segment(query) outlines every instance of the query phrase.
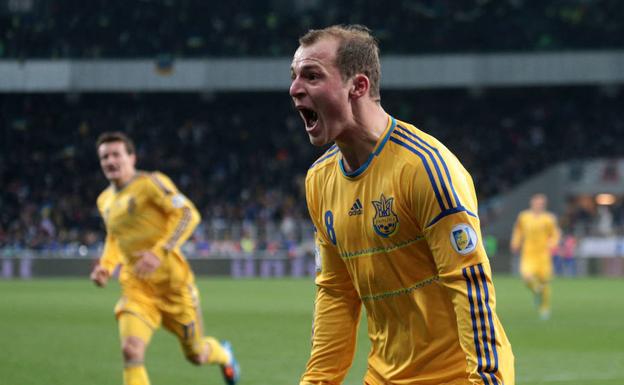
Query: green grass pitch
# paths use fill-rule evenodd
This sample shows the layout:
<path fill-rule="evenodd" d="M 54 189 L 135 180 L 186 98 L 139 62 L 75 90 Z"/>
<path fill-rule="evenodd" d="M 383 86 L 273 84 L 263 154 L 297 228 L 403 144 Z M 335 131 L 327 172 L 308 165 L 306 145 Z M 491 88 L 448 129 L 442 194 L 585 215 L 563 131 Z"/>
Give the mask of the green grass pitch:
<path fill-rule="evenodd" d="M 26 281 L 0 281 L 0 383 L 6 385 L 54 385 L 121 384 L 121 357 L 112 309 L 119 293 L 119 285 L 113 284 L 104 290 L 95 288 L 88 280 L 51 279 Z M 624 384 L 624 279 L 559 279 L 554 282 L 553 297 L 553 318 L 548 321 L 539 321 L 530 296 L 517 277 L 495 276 L 498 304 L 498 311 L 512 344 L 516 358 L 516 383 L 520 385 L 558 384 L 573 385 L 607 385 Z M 309 341 L 314 290 L 313 282 L 307 279 L 241 280 L 201 278 L 198 283 L 201 293 L 206 332 L 211 335 L 231 340 L 242 366 L 242 385 L 296 384 L 309 354 Z M 147 365 L 153 385 L 180 384 L 222 384 L 219 369 L 212 367 L 195 367 L 185 361 L 174 337 L 163 331 L 158 331 L 147 353 Z M 367 339 L 361 327 L 357 354 L 345 385 L 361 384 L 366 365 Z"/>

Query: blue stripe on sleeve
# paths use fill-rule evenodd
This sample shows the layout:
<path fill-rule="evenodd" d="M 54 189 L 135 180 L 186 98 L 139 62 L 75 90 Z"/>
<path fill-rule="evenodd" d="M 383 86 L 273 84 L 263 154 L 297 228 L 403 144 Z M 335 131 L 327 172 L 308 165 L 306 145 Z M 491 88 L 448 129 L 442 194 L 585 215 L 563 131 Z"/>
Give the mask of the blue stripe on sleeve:
<path fill-rule="evenodd" d="M 463 268 L 462 272 L 467 284 L 467 294 L 470 306 L 470 311 L 472 323 L 474 341 L 477 357 L 477 370 L 479 374 L 483 380 L 485 385 L 489 385 L 490 384 L 487 377 L 483 371 L 480 345 L 478 335 L 478 331 L 473 298 L 472 289 L 472 284 L 467 272 L 467 268 Z"/>
<path fill-rule="evenodd" d="M 481 324 L 481 335 L 484 348 L 484 354 L 486 358 L 486 363 L 485 372 L 491 372 L 490 348 L 488 338 L 488 333 L 486 327 L 485 315 L 483 309 L 483 305 L 480 286 L 476 274 L 474 266 L 470 267 L 471 274 L 475 287 L 480 322 Z M 492 380 L 494 385 L 498 385 L 495 376 Z"/>
<path fill-rule="evenodd" d="M 461 207 L 454 208 L 443 211 L 439 214 L 428 224 L 427 223 L 427 227 L 429 227 L 436 223 L 440 220 L 446 216 L 457 213 L 462 212 L 466 212 L 467 214 L 476 218 L 478 218 L 478 216 L 465 208 L 465 207 L 461 206 Z"/>
<path fill-rule="evenodd" d="M 441 196 L 435 181 L 435 179 L 427 162 L 423 154 L 411 146 L 402 141 L 394 136 L 392 136 L 389 140 L 407 149 L 418 156 L 419 156 L 424 166 L 429 178 L 430 182 L 432 186 L 437 200 L 442 212 L 446 210 Z"/>
<path fill-rule="evenodd" d="M 399 124 L 397 124 L 396 134 L 405 139 L 419 148 L 426 152 L 434 165 L 442 188 L 445 194 L 446 199 L 449 204 L 449 209 L 444 209 L 434 218 L 428 223 L 426 227 L 430 227 L 446 216 L 461 212 L 465 212 L 469 215 L 478 218 L 477 214 L 472 212 L 462 205 L 454 187 L 447 164 L 441 155 L 439 150 L 431 145 L 421 138 L 406 128 Z M 434 152 L 441 163 L 448 181 L 455 200 L 456 205 L 455 207 L 449 195 L 445 180 L 442 176 L 438 163 L 432 153 L 427 148 L 431 149 Z M 426 163 L 423 158 L 423 163 Z"/>
<path fill-rule="evenodd" d="M 492 311 L 489 304 L 489 292 L 485 273 L 481 264 L 479 264 L 478 267 L 481 280 L 484 291 L 484 296 L 485 304 L 488 314 L 488 319 L 490 326 L 491 344 L 494 357 L 494 367 L 492 368 L 492 372 L 498 372 L 498 358 L 496 346 L 496 338 L 494 325 L 492 317 Z"/>
<path fill-rule="evenodd" d="M 410 135 L 417 139 L 417 140 L 421 142 L 434 151 L 442 164 L 449 182 L 457 206 L 461 206 L 461 203 L 455 190 L 453 184 L 447 165 L 440 153 L 438 149 L 432 146 L 421 138 L 416 135 L 410 131 L 401 126 L 398 126 Z"/>
<path fill-rule="evenodd" d="M 453 203 L 451 199 L 445 182 L 437 162 L 433 154 L 426 148 L 409 137 L 403 132 L 409 133 L 409 131 L 400 125 L 397 126 L 396 134 L 400 136 L 414 145 L 426 153 L 429 157 L 431 161 L 434 166 L 443 191 L 445 196 L 448 203 L 448 207 L 450 208 L 454 207 Z M 419 140 L 421 138 L 415 137 Z"/>

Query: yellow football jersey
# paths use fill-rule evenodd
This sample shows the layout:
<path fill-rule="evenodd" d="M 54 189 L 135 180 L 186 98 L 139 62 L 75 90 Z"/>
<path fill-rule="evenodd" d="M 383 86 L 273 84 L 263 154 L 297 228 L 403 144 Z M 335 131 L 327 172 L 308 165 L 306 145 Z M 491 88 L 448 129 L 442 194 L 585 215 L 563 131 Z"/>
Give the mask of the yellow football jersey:
<path fill-rule="evenodd" d="M 345 172 L 338 147 L 333 146 L 311 166 L 306 179 L 306 193 L 309 211 L 316 230 L 317 258 L 317 286 L 311 356 L 300 384 L 340 384 L 352 362 L 361 304 L 365 306 L 368 322 L 368 334 L 372 344 L 365 381 L 369 385 L 464 384 L 514 384 L 513 356 L 509 342 L 496 314 L 495 297 L 490 268 L 483 246 L 477 213 L 477 203 L 472 179 L 454 155 L 437 140 L 408 124 L 389 117 L 388 125 L 365 165 L 351 173 Z"/>
<path fill-rule="evenodd" d="M 149 173 L 139 172 L 126 186 L 118 190 L 112 185 L 102 192 L 97 200 L 97 205 L 106 225 L 107 236 L 100 264 L 111 272 L 118 264 L 122 264 L 120 279 L 122 285 L 135 278 L 133 272 L 134 265 L 138 259 L 135 253 L 146 250 L 150 250 L 161 259 L 161 266 L 144 281 L 156 286 L 162 284 L 166 286 L 176 285 L 183 286 L 193 281 L 192 271 L 179 248 L 192 233 L 200 219 L 199 214 L 191 201 L 181 194 L 169 178 L 160 172 Z"/>
<path fill-rule="evenodd" d="M 516 246 L 521 246 L 521 258 L 535 261 L 536 262 L 549 262 L 552 248 L 557 245 L 560 236 L 560 232 L 558 228 L 556 217 L 550 212 L 543 212 L 539 214 L 535 214 L 530 210 L 524 210 L 519 214 L 513 229 L 512 240 L 512 245 Z"/>

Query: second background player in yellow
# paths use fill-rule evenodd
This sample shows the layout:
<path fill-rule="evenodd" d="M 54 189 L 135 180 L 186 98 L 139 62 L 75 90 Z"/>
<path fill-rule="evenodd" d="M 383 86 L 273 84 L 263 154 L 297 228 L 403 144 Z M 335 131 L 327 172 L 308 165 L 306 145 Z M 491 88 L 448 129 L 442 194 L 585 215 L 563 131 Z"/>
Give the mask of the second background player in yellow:
<path fill-rule="evenodd" d="M 199 295 L 191 268 L 179 248 L 192 233 L 200 219 L 199 214 L 191 201 L 181 194 L 169 178 L 158 172 L 142 172 L 135 169 L 136 156 L 134 142 L 122 132 L 107 132 L 99 137 L 96 146 L 102 170 L 111 185 L 98 196 L 97 205 L 106 226 L 107 235 L 102 257 L 91 273 L 91 279 L 100 287 L 105 286 L 115 268 L 120 265 L 120 281 L 123 293 L 114 311 L 118 322 L 124 362 L 123 377 L 124 385 L 146 385 L 150 383 L 144 364 L 145 352 L 153 334 L 161 325 L 176 336 L 187 359 L 195 365 L 216 364 L 221 366 L 223 376 L 227 385 L 235 385 L 239 377 L 239 369 L 229 343 L 221 343 L 214 338 L 203 335 L 202 315 L 199 306 Z"/>
<path fill-rule="evenodd" d="M 549 319 L 551 311 L 551 283 L 553 269 L 552 262 L 552 250 L 557 246 L 560 236 L 560 232 L 555 215 L 546 211 L 547 197 L 542 193 L 533 195 L 530 201 L 530 208 L 519 213 L 518 217 L 514 226 L 510 247 L 513 254 L 520 253 L 520 273 L 525 283 L 535 296 L 535 300 L 541 319 Z"/>

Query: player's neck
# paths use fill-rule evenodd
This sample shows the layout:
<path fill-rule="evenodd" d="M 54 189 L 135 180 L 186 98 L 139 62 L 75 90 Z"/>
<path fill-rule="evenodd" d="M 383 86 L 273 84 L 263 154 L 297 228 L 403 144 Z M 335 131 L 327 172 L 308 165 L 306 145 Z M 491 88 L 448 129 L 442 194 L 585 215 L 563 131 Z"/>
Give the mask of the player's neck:
<path fill-rule="evenodd" d="M 387 127 L 390 118 L 377 102 L 376 102 L 373 108 L 354 109 L 353 119 L 340 137 L 336 139 L 336 144 L 340 149 L 343 159 L 343 166 L 348 173 L 356 170 L 366 162 Z"/>
<path fill-rule="evenodd" d="M 135 169 L 131 171 L 127 173 L 129 174 L 123 176 L 122 178 L 114 180 L 111 180 L 112 185 L 114 186 L 116 190 L 120 190 L 122 189 L 130 183 L 135 177 L 137 173 Z"/>

